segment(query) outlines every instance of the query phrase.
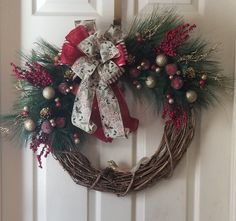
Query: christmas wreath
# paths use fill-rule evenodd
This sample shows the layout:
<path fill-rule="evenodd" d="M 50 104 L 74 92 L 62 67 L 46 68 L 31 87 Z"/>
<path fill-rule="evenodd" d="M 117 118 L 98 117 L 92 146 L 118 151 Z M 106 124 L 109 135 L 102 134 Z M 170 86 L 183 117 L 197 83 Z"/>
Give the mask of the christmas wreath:
<path fill-rule="evenodd" d="M 55 157 L 76 183 L 95 190 L 111 192 L 120 195 L 124 195 L 131 191 L 140 190 L 163 178 L 168 177 L 172 174 L 173 170 L 186 151 L 194 136 L 196 110 L 214 103 L 217 99 L 220 91 L 229 86 L 228 78 L 220 74 L 219 63 L 210 57 L 215 49 L 199 38 L 190 38 L 190 34 L 197 27 L 186 22 L 172 10 L 161 10 L 154 9 L 152 13 L 138 15 L 134 20 L 128 33 L 124 35 L 119 26 L 111 25 L 109 29 L 103 34 L 96 30 L 95 20 L 77 21 L 75 29 L 69 32 L 62 47 L 58 48 L 42 40 L 38 42 L 37 50 L 33 50 L 29 56 L 23 55 L 25 62 L 23 68 L 12 64 L 14 74 L 17 80 L 15 87 L 19 93 L 19 97 L 14 106 L 14 113 L 6 116 L 1 116 L 1 132 L 28 142 L 30 147 L 36 156 L 40 167 L 42 167 L 42 158 L 51 153 Z M 108 167 L 101 169 L 93 167 L 87 157 L 80 152 L 80 146 L 86 144 L 87 134 L 96 137 L 104 142 L 109 142 L 118 137 L 125 137 L 138 129 L 138 120 L 130 116 L 124 95 L 124 89 L 133 91 L 133 96 L 148 100 L 151 104 L 155 103 L 155 111 L 161 112 L 165 124 L 163 136 L 158 149 L 151 158 L 144 157 L 129 171 L 121 171 L 114 161 L 110 161 Z"/>

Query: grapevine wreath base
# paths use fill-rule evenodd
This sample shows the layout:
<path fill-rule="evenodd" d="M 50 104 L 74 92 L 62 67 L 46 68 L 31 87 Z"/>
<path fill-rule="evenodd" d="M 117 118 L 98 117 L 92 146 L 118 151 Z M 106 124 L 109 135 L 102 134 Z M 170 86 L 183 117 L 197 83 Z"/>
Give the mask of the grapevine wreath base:
<path fill-rule="evenodd" d="M 171 176 L 175 167 L 181 159 L 193 139 L 195 127 L 195 117 L 194 113 L 203 107 L 207 107 L 217 101 L 220 90 L 228 88 L 232 81 L 220 73 L 221 69 L 218 64 L 211 56 L 216 47 L 208 47 L 208 43 L 199 38 L 190 38 L 190 33 L 197 27 L 186 22 L 172 10 L 161 10 L 155 7 L 152 13 L 138 15 L 134 20 L 128 33 L 124 36 L 119 26 L 111 25 L 107 31 L 102 34 L 96 30 L 95 20 L 78 21 L 75 28 L 69 32 L 61 49 L 43 40 L 37 42 L 37 49 L 32 51 L 30 55 L 22 55 L 26 65 L 22 67 L 12 64 L 14 74 L 17 81 L 15 87 L 19 96 L 13 108 L 14 113 L 0 117 L 0 130 L 11 138 L 23 141 L 28 141 L 29 145 L 36 157 L 40 168 L 42 168 L 42 157 L 46 157 L 51 153 L 77 184 L 96 190 L 110 192 L 123 196 L 129 192 L 141 190 L 159 180 Z M 103 169 L 98 169 L 92 166 L 90 162 L 80 151 L 81 146 L 86 144 L 89 136 L 93 136 L 104 142 L 109 142 L 118 137 L 128 137 L 129 133 L 135 132 L 138 127 L 138 119 L 133 118 L 129 112 L 125 97 L 126 90 L 132 91 L 134 98 L 149 100 L 148 103 L 152 105 L 156 114 L 161 112 L 165 126 L 163 136 L 159 147 L 151 158 L 144 157 L 129 171 L 121 170 L 112 159 L 108 167 Z"/>
<path fill-rule="evenodd" d="M 171 176 L 174 169 L 188 148 L 194 136 L 195 126 L 195 118 L 193 113 L 185 127 L 181 128 L 177 133 L 174 132 L 175 128 L 172 124 L 165 124 L 164 133 L 160 144 L 157 150 L 150 159 L 143 158 L 137 165 L 135 165 L 131 171 L 120 171 L 119 168 L 114 168 L 108 167 L 104 169 L 98 169 L 92 166 L 89 160 L 81 152 L 77 151 L 76 152 L 72 151 L 54 153 L 55 158 L 59 161 L 62 166 L 70 175 L 74 181 L 78 184 L 95 190 L 115 193 L 119 196 L 125 196 L 128 192 L 141 190 L 153 184 L 159 180 Z"/>

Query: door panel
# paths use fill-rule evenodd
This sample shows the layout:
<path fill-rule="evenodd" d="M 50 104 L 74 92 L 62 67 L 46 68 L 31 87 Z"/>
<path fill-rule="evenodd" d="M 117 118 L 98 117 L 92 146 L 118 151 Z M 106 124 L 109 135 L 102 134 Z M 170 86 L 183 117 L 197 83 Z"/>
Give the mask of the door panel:
<path fill-rule="evenodd" d="M 198 124 L 194 141 L 186 154 L 170 179 L 164 180 L 147 190 L 121 198 L 110 194 L 97 192 L 74 184 L 68 175 L 51 156 L 43 163 L 44 169 L 38 168 L 31 151 L 27 149 L 14 148 L 12 144 L 2 142 L 1 151 L 1 198 L 2 208 L 1 215 L 2 221 L 61 221 L 68 220 L 91 221 L 154 221 L 158 220 L 167 221 L 210 221 L 235 220 L 234 211 L 235 199 L 231 195 L 236 192 L 232 184 L 235 184 L 234 168 L 235 158 L 234 143 L 231 138 L 232 132 L 232 100 L 223 99 L 223 104 L 202 112 L 198 117 Z M 65 35 L 74 27 L 74 20 L 96 18 L 98 27 L 105 30 L 113 20 L 114 12 L 114 0 L 31 0 L 21 0 L 21 4 L 16 0 L 12 2 L 2 0 L 1 5 L 1 89 L 1 111 L 8 111 L 14 99 L 14 94 L 10 92 L 11 84 L 9 63 L 14 60 L 15 50 L 22 49 L 26 51 L 31 49 L 34 42 L 41 37 L 59 46 L 63 44 Z M 153 2 L 174 6 L 191 22 L 196 23 L 199 28 L 196 32 L 212 41 L 221 43 L 219 56 L 222 61 L 226 73 L 234 73 L 234 50 L 235 5 L 234 1 L 196 0 L 131 0 L 123 2 L 122 11 L 123 27 L 126 31 L 134 15 L 145 7 L 152 7 Z M 136 134 L 130 135 L 129 139 L 117 139 L 111 145 L 103 143 L 91 138 L 82 150 L 95 166 L 107 167 L 107 161 L 112 159 L 118 163 L 121 168 L 130 168 L 144 156 L 151 156 L 157 148 L 163 133 L 163 123 L 160 117 L 156 117 L 147 103 L 141 105 L 132 102 L 132 96 L 127 94 L 131 111 L 140 121 L 140 126 Z"/>

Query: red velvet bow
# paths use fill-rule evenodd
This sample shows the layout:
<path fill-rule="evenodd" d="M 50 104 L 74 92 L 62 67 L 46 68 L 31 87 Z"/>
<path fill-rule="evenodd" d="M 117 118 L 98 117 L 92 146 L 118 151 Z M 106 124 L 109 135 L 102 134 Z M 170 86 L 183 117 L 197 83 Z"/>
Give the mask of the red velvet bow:
<path fill-rule="evenodd" d="M 88 32 L 86 28 L 86 27 L 81 25 L 72 30 L 66 37 L 67 42 L 64 43 L 62 47 L 61 59 L 61 63 L 67 65 L 73 65 L 73 64 L 79 57 L 83 56 L 83 54 L 77 47 L 78 44 L 82 41 L 89 36 Z"/>

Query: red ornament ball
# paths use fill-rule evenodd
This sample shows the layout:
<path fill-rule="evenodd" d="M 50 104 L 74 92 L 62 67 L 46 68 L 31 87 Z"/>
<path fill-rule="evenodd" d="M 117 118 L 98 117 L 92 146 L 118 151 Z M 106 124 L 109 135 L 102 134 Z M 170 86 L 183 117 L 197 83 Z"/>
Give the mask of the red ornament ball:
<path fill-rule="evenodd" d="M 151 70 L 154 71 L 159 67 L 155 64 L 154 63 L 151 67 Z"/>
<path fill-rule="evenodd" d="M 69 89 L 69 87 L 67 83 L 65 82 L 61 83 L 60 83 L 58 87 L 59 92 L 65 95 L 67 94 L 67 89 Z"/>
<path fill-rule="evenodd" d="M 136 37 L 135 38 L 136 42 L 141 43 L 144 41 L 144 40 L 140 33 L 136 33 Z"/>
<path fill-rule="evenodd" d="M 138 37 L 136 37 L 136 41 L 139 43 L 142 43 L 143 42 L 143 38 L 140 36 Z"/>
<path fill-rule="evenodd" d="M 74 83 L 73 88 L 71 91 L 72 94 L 76 95 L 79 89 L 79 84 L 75 84 Z"/>
<path fill-rule="evenodd" d="M 58 108 L 62 107 L 61 106 L 61 102 L 59 101 L 57 102 L 56 102 L 55 106 Z"/>
<path fill-rule="evenodd" d="M 203 88 L 205 85 L 205 81 L 204 80 L 200 80 L 199 83 L 200 88 Z"/>
<path fill-rule="evenodd" d="M 79 138 L 79 133 L 74 133 L 73 136 L 75 139 L 78 138 Z"/>
<path fill-rule="evenodd" d="M 23 110 L 21 113 L 22 116 L 24 117 L 28 117 L 29 113 L 29 111 Z"/>
<path fill-rule="evenodd" d="M 147 59 L 143 59 L 142 63 L 141 61 L 141 66 L 143 70 L 148 70 L 150 67 L 150 61 Z"/>
<path fill-rule="evenodd" d="M 53 128 L 51 125 L 52 124 L 48 121 L 44 121 L 41 126 L 41 131 L 42 129 L 43 133 L 50 134 L 52 132 Z"/>
<path fill-rule="evenodd" d="M 171 87 L 177 90 L 181 88 L 182 88 L 183 84 L 183 81 L 181 77 L 176 77 L 172 79 L 171 82 Z"/>
<path fill-rule="evenodd" d="M 129 73 L 131 77 L 135 78 L 139 77 L 140 73 L 140 69 L 139 71 L 136 67 L 132 67 L 131 69 L 130 67 Z"/>
<path fill-rule="evenodd" d="M 172 64 L 167 64 L 165 68 L 166 72 L 168 75 L 172 75 L 176 74 L 177 70 L 177 68 L 176 64 L 170 63 Z"/>
<path fill-rule="evenodd" d="M 57 127 L 60 128 L 64 128 L 66 123 L 66 121 L 64 117 L 59 117 L 57 118 L 56 118 L 55 122 Z"/>
<path fill-rule="evenodd" d="M 172 98 L 173 97 L 169 94 L 167 94 L 166 97 L 168 99 Z"/>

